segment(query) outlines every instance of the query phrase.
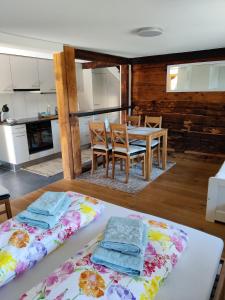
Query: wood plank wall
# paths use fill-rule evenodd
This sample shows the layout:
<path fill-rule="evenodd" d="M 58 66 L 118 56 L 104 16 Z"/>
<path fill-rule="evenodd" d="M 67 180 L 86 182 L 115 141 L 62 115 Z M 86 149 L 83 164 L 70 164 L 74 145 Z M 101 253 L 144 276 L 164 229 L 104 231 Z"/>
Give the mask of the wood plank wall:
<path fill-rule="evenodd" d="M 191 92 L 166 93 L 166 79 L 167 65 L 192 62 L 198 62 L 195 60 L 178 60 L 171 60 L 171 61 L 151 63 L 144 63 L 134 64 L 132 68 L 132 105 L 135 105 L 134 113 L 143 115 L 147 114 L 152 115 L 162 115 L 163 119 L 163 127 L 169 128 L 169 147 L 178 152 L 188 152 L 222 156 L 225 155 L 225 92 Z M 209 59 L 204 59 L 204 61 L 217 59 Z"/>

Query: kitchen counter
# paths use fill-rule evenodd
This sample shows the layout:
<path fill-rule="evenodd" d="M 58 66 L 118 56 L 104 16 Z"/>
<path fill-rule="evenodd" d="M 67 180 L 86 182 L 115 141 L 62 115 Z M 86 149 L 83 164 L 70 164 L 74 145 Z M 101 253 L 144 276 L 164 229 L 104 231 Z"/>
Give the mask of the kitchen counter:
<path fill-rule="evenodd" d="M 58 119 L 58 116 L 56 115 L 50 115 L 52 116 L 40 118 L 38 117 L 29 118 L 19 119 L 16 121 L 17 122 L 12 124 L 5 122 L 0 122 L 0 125 L 14 126 L 24 124 L 30 123 L 41 122 L 45 121 Z"/>

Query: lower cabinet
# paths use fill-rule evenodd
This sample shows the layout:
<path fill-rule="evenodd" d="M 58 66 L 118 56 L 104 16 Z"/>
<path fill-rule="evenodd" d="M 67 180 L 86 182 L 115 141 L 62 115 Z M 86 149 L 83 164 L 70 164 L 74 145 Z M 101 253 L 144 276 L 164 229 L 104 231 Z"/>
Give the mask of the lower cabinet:
<path fill-rule="evenodd" d="M 24 125 L 12 126 L 11 126 L 4 125 L 0 126 L 0 137 L 1 141 L 0 152 L 0 160 L 6 162 L 13 164 L 20 164 L 29 161 L 29 154 L 27 136 L 26 130 L 26 126 Z"/>
<path fill-rule="evenodd" d="M 52 120 L 51 123 L 53 142 L 53 149 L 48 150 L 35 153 L 36 154 L 29 155 L 29 150 L 27 137 L 26 124 L 10 126 L 6 125 L 0 125 L 0 161 L 9 163 L 14 165 L 18 165 L 39 158 L 50 155 L 54 153 L 58 153 L 61 152 L 61 147 L 59 129 L 59 125 L 58 120 Z"/>

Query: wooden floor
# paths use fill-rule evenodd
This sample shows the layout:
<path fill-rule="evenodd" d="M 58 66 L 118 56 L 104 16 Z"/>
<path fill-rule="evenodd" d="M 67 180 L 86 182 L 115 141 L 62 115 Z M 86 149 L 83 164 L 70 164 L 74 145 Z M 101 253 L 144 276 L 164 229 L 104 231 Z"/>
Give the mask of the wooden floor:
<path fill-rule="evenodd" d="M 221 238 L 225 241 L 225 224 L 219 223 L 211 223 L 205 221 L 205 216 L 207 193 L 208 178 L 213 175 L 218 171 L 221 164 L 204 160 L 191 159 L 180 155 L 173 158 L 178 164 L 174 167 L 150 184 L 142 191 L 134 195 L 87 183 L 75 180 L 72 181 L 62 180 L 44 187 L 38 190 L 11 202 L 12 210 L 14 215 L 26 207 L 32 201 L 38 197 L 42 193 L 47 190 L 58 191 L 65 191 L 70 190 L 84 193 L 115 204 L 161 217 L 192 227 L 217 236 Z M 223 255 L 225 257 L 225 250 Z"/>

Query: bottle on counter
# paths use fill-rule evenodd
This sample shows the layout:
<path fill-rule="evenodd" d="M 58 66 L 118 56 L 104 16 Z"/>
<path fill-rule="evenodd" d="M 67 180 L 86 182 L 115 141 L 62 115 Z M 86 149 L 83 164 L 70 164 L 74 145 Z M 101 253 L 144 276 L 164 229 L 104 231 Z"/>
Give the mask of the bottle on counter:
<path fill-rule="evenodd" d="M 47 115 L 51 115 L 51 106 L 49 104 L 47 107 Z"/>

